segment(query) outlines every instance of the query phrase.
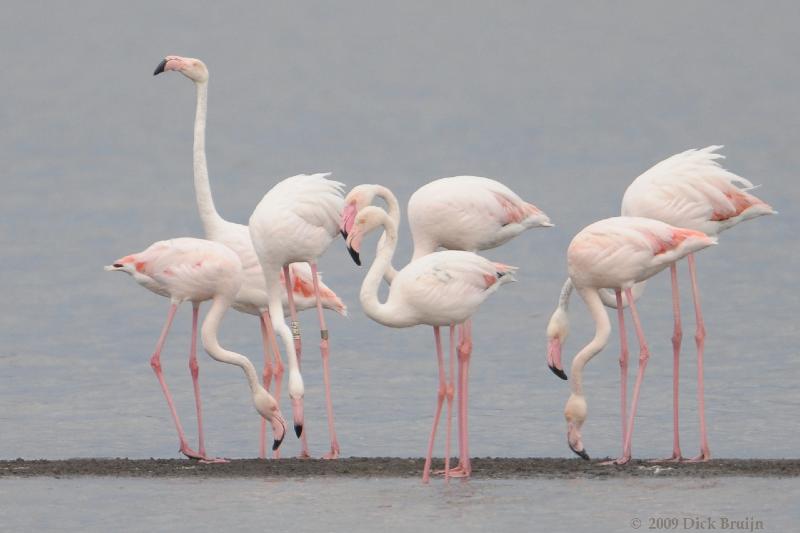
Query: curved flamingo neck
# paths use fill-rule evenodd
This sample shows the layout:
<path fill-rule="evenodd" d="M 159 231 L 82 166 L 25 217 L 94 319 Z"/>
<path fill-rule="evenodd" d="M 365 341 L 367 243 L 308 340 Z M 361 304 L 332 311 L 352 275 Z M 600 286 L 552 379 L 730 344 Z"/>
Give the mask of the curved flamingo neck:
<path fill-rule="evenodd" d="M 405 314 L 403 309 L 396 306 L 392 297 L 395 287 L 391 285 L 387 303 L 380 303 L 378 296 L 378 292 L 381 281 L 387 271 L 391 266 L 391 261 L 397 247 L 397 224 L 386 212 L 381 210 L 381 223 L 384 229 L 384 233 L 378 246 L 376 256 L 362 284 L 360 298 L 365 314 L 374 320 L 384 325 L 392 327 L 401 327 L 405 325 L 412 325 L 403 319 Z"/>
<path fill-rule="evenodd" d="M 601 300 L 598 289 L 592 288 L 586 288 L 578 287 L 577 290 L 581 295 L 590 311 L 596 327 L 595 336 L 586 346 L 580 350 L 573 360 L 572 365 L 570 381 L 572 392 L 577 395 L 583 395 L 582 388 L 582 373 L 585 366 L 591 358 L 592 358 L 604 348 L 608 342 L 611 330 L 610 320 Z"/>
<path fill-rule="evenodd" d="M 207 165 L 205 145 L 205 138 L 207 107 L 207 98 L 208 82 L 196 82 L 197 98 L 194 131 L 193 156 L 194 182 L 197 205 L 206 235 L 208 236 L 224 221 L 218 213 L 215 207 L 211 191 Z"/>
<path fill-rule="evenodd" d="M 381 185 L 375 184 L 373 188 L 374 195 L 384 200 L 387 205 L 387 216 L 395 223 L 395 227 L 398 228 L 401 220 L 401 215 L 399 203 L 395 195 L 387 188 Z M 389 262 L 384 272 L 383 277 L 389 285 L 391 284 L 397 274 L 397 270 L 392 266 L 390 257 Z M 383 247 L 386 237 L 385 231 L 379 241 L 379 248 Z"/>
<path fill-rule="evenodd" d="M 222 318 L 231 303 L 221 298 L 214 298 L 213 302 L 201 327 L 201 340 L 206 351 L 215 360 L 240 367 L 245 373 L 249 386 L 254 397 L 260 392 L 266 392 L 259 381 L 257 373 L 251 361 L 246 357 L 240 354 L 226 350 L 219 345 L 217 332 Z"/>

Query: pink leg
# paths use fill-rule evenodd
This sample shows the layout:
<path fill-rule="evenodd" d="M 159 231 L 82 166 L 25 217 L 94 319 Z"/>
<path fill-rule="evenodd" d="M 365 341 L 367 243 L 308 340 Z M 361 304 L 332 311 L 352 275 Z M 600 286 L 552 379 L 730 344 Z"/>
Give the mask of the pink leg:
<path fill-rule="evenodd" d="M 331 451 L 323 456 L 324 459 L 333 459 L 339 456 L 340 450 L 334 426 L 334 417 L 330 387 L 329 366 L 329 348 L 328 331 L 324 316 L 322 309 L 321 297 L 319 289 L 319 280 L 316 263 L 311 263 L 313 283 L 316 300 L 316 304 L 321 333 L 321 339 L 320 346 L 323 368 L 323 378 L 324 382 L 329 433 L 331 441 Z"/>
<path fill-rule="evenodd" d="M 284 374 L 284 366 L 282 362 L 276 336 L 273 329 L 271 319 L 268 310 L 264 310 L 261 314 L 262 333 L 264 344 L 265 357 L 269 357 L 269 353 L 268 345 L 271 350 L 275 361 L 275 367 L 273 375 L 275 387 L 273 395 L 279 408 L 280 407 L 282 384 L 282 377 Z M 280 458 L 280 449 L 273 452 L 273 458 Z M 305 456 L 301 454 L 301 457 L 308 458 L 307 452 Z M 262 421 L 262 427 L 267 422 Z"/>
<path fill-rule="evenodd" d="M 193 303 L 192 328 L 192 334 L 190 352 L 189 365 L 191 376 L 192 376 L 198 426 L 199 454 L 205 457 L 206 453 L 204 441 L 204 436 L 202 420 L 202 410 L 199 383 L 199 367 L 196 354 L 197 344 L 197 332 L 199 308 L 199 303 Z"/>
<path fill-rule="evenodd" d="M 471 468 L 468 439 L 468 385 L 469 367 L 472 349 L 472 322 L 469 320 L 463 324 L 463 336 L 458 348 L 459 370 L 459 381 L 458 385 L 459 403 L 459 432 L 460 452 L 459 465 L 450 475 L 454 477 L 469 477 L 471 473 Z"/>
<path fill-rule="evenodd" d="M 262 375 L 263 383 L 264 388 L 269 391 L 270 389 L 273 372 L 269 348 L 269 336 L 267 326 L 264 316 L 260 315 L 260 325 L 264 357 L 264 363 Z M 260 426 L 259 453 L 259 458 L 265 459 L 267 451 L 266 436 L 266 420 L 262 417 L 258 417 L 261 419 Z M 266 313 L 268 318 L 268 313 Z"/>
<path fill-rule="evenodd" d="M 696 276 L 696 264 L 694 254 L 689 254 L 688 258 L 696 320 L 696 331 L 695 338 L 697 350 L 697 366 L 698 382 L 697 389 L 701 439 L 701 454 L 690 461 L 708 461 L 711 457 L 710 450 L 708 442 L 704 402 L 704 369 L 703 364 L 704 346 L 704 342 L 706 334 L 701 309 L 699 291 Z"/>
<path fill-rule="evenodd" d="M 634 427 L 634 420 L 639 398 L 642 381 L 649 357 L 649 351 L 633 298 L 631 289 L 626 289 L 626 295 L 628 299 L 640 347 L 640 352 L 637 377 L 634 387 L 633 398 L 632 404 L 627 424 L 627 432 L 623 452 L 623 456 L 612 462 L 615 464 L 624 464 L 630 461 L 631 457 L 631 451 L 632 435 Z"/>
<path fill-rule="evenodd" d="M 188 444 L 171 395 L 164 379 L 160 359 L 160 355 L 166 340 L 167 335 L 172 323 L 179 304 L 171 303 L 169 310 L 168 315 L 150 362 L 160 384 L 167 401 L 174 422 L 177 430 L 180 442 L 180 451 L 189 458 L 198 459 L 206 459 L 203 455 L 191 449 Z"/>
<path fill-rule="evenodd" d="M 679 289 L 677 275 L 677 266 L 674 262 L 670 267 L 672 291 L 672 300 L 674 320 L 674 329 L 672 338 L 673 354 L 673 451 L 672 456 L 660 461 L 680 462 L 683 458 L 680 448 L 679 427 L 679 362 L 682 339 L 682 330 L 680 304 Z"/>
<path fill-rule="evenodd" d="M 627 386 L 628 364 L 629 353 L 622 301 L 622 294 L 620 288 L 615 291 L 616 296 L 617 310 L 620 334 L 620 345 L 621 349 L 619 363 L 620 367 L 621 387 L 621 414 L 622 444 L 624 449 L 626 434 L 627 419 L 626 415 L 627 405 Z"/>
<path fill-rule="evenodd" d="M 449 361 L 449 378 L 446 389 L 447 411 L 446 437 L 445 448 L 445 460 L 444 473 L 445 481 L 449 480 L 450 474 L 451 445 L 452 429 L 452 415 L 454 395 L 455 363 L 455 350 L 452 325 L 450 330 Z"/>
<path fill-rule="evenodd" d="M 284 265 L 283 269 L 285 285 L 286 287 L 288 304 L 291 318 L 291 328 L 293 336 L 298 364 L 298 368 L 301 364 L 302 354 L 302 347 L 299 322 L 293 296 L 293 284 L 289 265 Z M 303 429 L 300 437 L 301 441 L 301 452 L 297 458 L 310 458 L 307 440 L 307 424 Z"/>
<path fill-rule="evenodd" d="M 434 332 L 439 374 L 439 387 L 437 395 L 437 406 L 435 412 L 432 430 L 430 435 L 426 459 L 424 467 L 422 482 L 427 483 L 430 477 L 430 469 L 436 432 L 440 418 L 442 407 L 446 394 L 447 387 L 445 379 L 445 371 L 439 326 L 434 326 Z"/>

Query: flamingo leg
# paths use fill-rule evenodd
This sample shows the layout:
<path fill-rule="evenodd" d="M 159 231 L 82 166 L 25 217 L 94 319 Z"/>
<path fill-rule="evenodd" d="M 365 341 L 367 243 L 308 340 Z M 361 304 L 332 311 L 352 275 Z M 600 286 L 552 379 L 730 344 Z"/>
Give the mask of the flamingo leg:
<path fill-rule="evenodd" d="M 705 413 L 704 398 L 704 369 L 703 365 L 704 345 L 706 333 L 701 309 L 700 298 L 696 274 L 696 262 L 694 254 L 688 254 L 688 262 L 691 279 L 692 290 L 696 319 L 696 331 L 695 338 L 697 350 L 697 367 L 698 383 L 697 387 L 699 418 L 700 418 L 701 451 L 700 455 L 690 460 L 691 462 L 702 461 L 708 461 L 711 457 L 708 440 Z"/>
<path fill-rule="evenodd" d="M 627 419 L 626 415 L 627 405 L 627 388 L 628 367 L 629 351 L 625 326 L 623 303 L 622 302 L 622 293 L 620 289 L 615 290 L 620 337 L 620 357 L 619 361 L 620 369 L 620 381 L 621 387 L 620 391 L 621 403 L 621 414 L 622 444 L 624 449 L 626 435 Z"/>
<path fill-rule="evenodd" d="M 269 337 L 267 326 L 269 319 L 265 319 L 263 315 L 259 316 L 264 356 L 264 363 L 262 375 L 263 383 L 264 388 L 268 391 L 270 390 L 271 382 L 273 371 L 270 354 Z M 259 458 L 266 459 L 267 448 L 266 441 L 266 420 L 262 417 L 258 417 L 261 419 L 260 426 L 259 453 Z M 264 313 L 268 316 L 268 312 Z"/>
<path fill-rule="evenodd" d="M 179 419 L 173 400 L 166 383 L 163 374 L 160 358 L 166 339 L 168 333 L 179 305 L 173 302 L 170 306 L 168 314 L 160 336 L 150 362 L 163 391 L 172 415 L 178 434 L 180 442 L 180 452 L 189 458 L 198 459 L 205 459 L 205 457 L 189 447 L 184 431 Z"/>
<path fill-rule="evenodd" d="M 329 433 L 331 441 L 331 445 L 330 452 L 323 456 L 324 459 L 333 459 L 339 456 L 340 450 L 334 426 L 334 417 L 331 394 L 329 366 L 329 348 L 328 331 L 323 312 L 320 292 L 319 287 L 319 279 L 316 263 L 311 263 L 312 276 L 314 289 L 316 300 L 316 306 L 320 325 L 321 337 L 320 347 L 323 367 L 323 378 L 325 390 L 326 404 Z"/>
<path fill-rule="evenodd" d="M 471 320 L 467 320 L 462 327 L 462 338 L 458 348 L 459 372 L 458 392 L 459 398 L 459 434 L 460 452 L 459 465 L 451 473 L 451 477 L 469 477 L 471 474 L 471 466 L 469 453 L 468 434 L 468 385 L 469 367 L 472 350 L 472 325 Z"/>
<path fill-rule="evenodd" d="M 291 319 L 291 329 L 295 346 L 298 368 L 301 366 L 302 347 L 299 322 L 293 296 L 293 285 L 289 265 L 284 265 L 283 270 L 284 278 L 287 294 L 287 298 Z M 301 451 L 297 458 L 310 458 L 307 440 L 307 425 L 303 430 L 300 437 L 301 441 Z"/>
<path fill-rule="evenodd" d="M 267 330 L 267 334 L 270 341 L 271 350 L 274 357 L 275 368 L 273 376 L 275 385 L 274 394 L 278 408 L 280 408 L 280 402 L 282 386 L 282 378 L 284 374 L 284 366 L 281 358 L 276 336 L 273 330 L 271 319 L 267 318 L 265 322 Z M 280 448 L 273 451 L 273 458 L 277 459 L 280 458 Z M 268 311 L 266 316 L 269 317 Z"/>
<path fill-rule="evenodd" d="M 206 456 L 202 418 L 202 408 L 199 384 L 199 365 L 197 359 L 197 332 L 199 309 L 199 303 L 193 302 L 192 317 L 192 335 L 190 348 L 189 367 L 193 383 L 198 429 L 198 436 L 199 454 L 204 457 Z"/>
<path fill-rule="evenodd" d="M 677 275 L 677 266 L 674 262 L 670 267 L 672 291 L 672 301 L 674 320 L 674 327 L 672 339 L 673 353 L 673 449 L 672 456 L 661 460 L 655 462 L 663 461 L 678 462 L 683 459 L 680 447 L 679 428 L 679 362 L 682 339 L 682 329 L 679 290 Z"/>
<path fill-rule="evenodd" d="M 631 458 L 631 451 L 632 435 L 634 427 L 634 420 L 639 398 L 641 386 L 649 357 L 649 351 L 634 301 L 631 289 L 626 289 L 626 295 L 628 300 L 640 347 L 640 351 L 638 367 L 637 377 L 634 387 L 632 404 L 628 419 L 626 435 L 622 457 L 610 462 L 619 465 L 628 463 Z"/>
<path fill-rule="evenodd" d="M 429 483 L 431 462 L 436 432 L 440 418 L 442 407 L 446 394 L 447 387 L 445 377 L 445 370 L 439 326 L 434 326 L 434 333 L 439 374 L 439 386 L 437 396 L 437 402 L 432 429 L 430 434 L 428 447 L 422 478 L 423 483 Z"/>

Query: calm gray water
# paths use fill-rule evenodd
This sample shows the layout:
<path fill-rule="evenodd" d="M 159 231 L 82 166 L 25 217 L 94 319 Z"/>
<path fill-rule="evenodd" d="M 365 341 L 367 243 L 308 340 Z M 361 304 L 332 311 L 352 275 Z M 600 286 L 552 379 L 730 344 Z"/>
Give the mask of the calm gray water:
<path fill-rule="evenodd" d="M 686 148 L 722 143 L 729 168 L 763 186 L 758 193 L 782 214 L 737 226 L 698 258 L 707 329 L 706 388 L 712 454 L 719 457 L 796 457 L 798 428 L 797 230 L 800 106 L 797 98 L 800 7 L 796 3 L 674 2 L 657 5 L 623 2 L 568 6 L 553 2 L 503 4 L 446 2 L 375 6 L 373 2 L 220 5 L 212 2 L 36 4 L 19 2 L 6 8 L 0 22 L 0 67 L 3 73 L 0 137 L 3 193 L 0 197 L 0 458 L 59 458 L 79 456 L 176 457 L 177 440 L 148 360 L 168 304 L 122 276 L 103 272 L 102 265 L 162 238 L 202 234 L 192 195 L 191 148 L 194 93 L 190 82 L 177 74 L 152 77 L 153 68 L 166 53 L 202 57 L 211 69 L 207 155 L 218 208 L 230 220 L 245 221 L 262 194 L 281 178 L 301 172 L 333 170 L 349 186 L 365 182 L 385 183 L 405 202 L 414 189 L 433 178 L 464 173 L 496 177 L 547 212 L 557 227 L 530 232 L 486 256 L 520 267 L 519 282 L 491 298 L 476 317 L 470 423 L 474 455 L 567 456 L 562 411 L 568 388 L 545 369 L 543 331 L 565 275 L 564 251 L 573 234 L 588 223 L 617 213 L 623 190 L 632 179 L 657 161 Z M 330 317 L 333 391 L 343 455 L 420 456 L 424 450 L 434 405 L 436 378 L 431 329 L 389 330 L 365 318 L 356 299 L 362 275 L 338 241 L 320 262 L 326 280 L 351 307 L 350 318 Z M 634 439 L 635 456 L 667 455 L 671 446 L 671 314 L 667 276 L 653 280 L 640 309 L 653 354 L 648 367 Z M 228 457 L 251 457 L 257 452 L 257 422 L 240 371 L 203 358 L 201 372 L 209 450 Z M 589 365 L 585 379 L 591 412 L 583 433 L 589 453 L 599 456 L 618 454 L 617 344 L 615 335 L 609 347 Z M 134 502 L 154 497 L 148 486 L 177 496 L 183 484 L 218 495 L 225 488 L 186 481 L 32 481 L 8 482 L 32 488 L 29 505 L 52 492 L 90 498 L 118 489 Z M 188 433 L 195 435 L 187 360 L 190 310 L 180 312 L 162 360 Z M 312 453 L 324 453 L 327 439 L 313 314 L 304 316 L 306 415 Z M 691 314 L 687 315 L 682 384 L 684 451 L 698 449 Z M 545 487 L 567 482 L 480 482 L 472 489 L 489 509 L 511 494 L 518 513 L 529 504 L 527 489 L 545 496 Z M 222 342 L 258 361 L 261 343 L 255 318 L 231 314 L 223 325 Z M 440 509 L 404 481 L 392 489 L 431 514 L 459 512 L 442 488 Z M 567 360 L 593 333 L 582 305 L 575 301 Z M 374 482 L 341 481 L 342 492 L 362 494 L 376 509 Z M 271 483 L 231 482 L 256 504 Z M 591 483 L 599 498 L 585 501 L 592 512 L 606 511 L 606 484 Z M 664 482 L 652 490 L 681 502 L 683 490 Z M 322 482 L 287 482 L 288 492 L 313 492 Z M 410 255 L 408 232 L 403 227 L 397 265 Z M 733 499 L 741 494 L 735 481 L 720 481 Z M 708 490 L 708 501 L 727 506 L 727 496 Z M 285 453 L 296 453 L 297 441 L 287 439 Z M 691 311 L 687 284 L 683 309 Z M 625 525 L 625 513 L 608 522 Z"/>

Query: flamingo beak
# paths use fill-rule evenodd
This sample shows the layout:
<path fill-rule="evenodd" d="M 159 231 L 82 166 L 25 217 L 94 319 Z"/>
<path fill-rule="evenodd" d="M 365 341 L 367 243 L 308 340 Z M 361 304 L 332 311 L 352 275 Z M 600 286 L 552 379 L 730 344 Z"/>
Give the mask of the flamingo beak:
<path fill-rule="evenodd" d="M 554 337 L 549 340 L 548 346 L 547 359 L 548 366 L 555 375 L 564 380 L 569 380 L 563 369 L 561 361 L 561 341 L 556 337 Z"/>
<path fill-rule="evenodd" d="M 272 423 L 274 438 L 272 449 L 274 451 L 278 449 L 282 443 L 284 439 L 286 431 L 285 426 L 285 421 L 282 416 L 278 413 L 272 418 Z"/>
<path fill-rule="evenodd" d="M 567 436 L 567 440 L 570 450 L 580 457 L 585 460 L 590 460 L 590 457 L 583 446 L 579 430 L 576 424 L 572 422 L 568 422 Z"/>
<path fill-rule="evenodd" d="M 344 239 L 346 240 L 352 228 L 357 212 L 356 203 L 349 203 L 344 209 L 341 220 L 340 225 L 340 231 Z"/>
<path fill-rule="evenodd" d="M 358 266 L 361 266 L 360 256 L 359 252 L 352 248 L 352 247 L 348 246 L 347 248 L 349 253 L 351 257 Z"/>
<path fill-rule="evenodd" d="M 350 233 L 346 241 L 346 245 L 349 253 L 356 265 L 361 266 L 360 254 L 359 253 L 360 245 L 362 240 L 361 233 L 358 231 Z"/>
<path fill-rule="evenodd" d="M 588 454 L 585 449 L 579 450 L 576 449 L 572 444 L 568 443 L 571 450 L 580 457 L 585 460 L 590 460 L 590 456 Z"/>
<path fill-rule="evenodd" d="M 303 423 L 304 419 L 302 399 L 291 399 L 292 404 L 294 427 L 295 433 L 298 438 L 300 438 L 302 434 L 303 430 Z"/>
<path fill-rule="evenodd" d="M 158 65 L 154 71 L 153 76 L 157 75 L 164 72 L 165 71 L 165 67 L 168 61 L 168 59 L 164 58 Z"/>

